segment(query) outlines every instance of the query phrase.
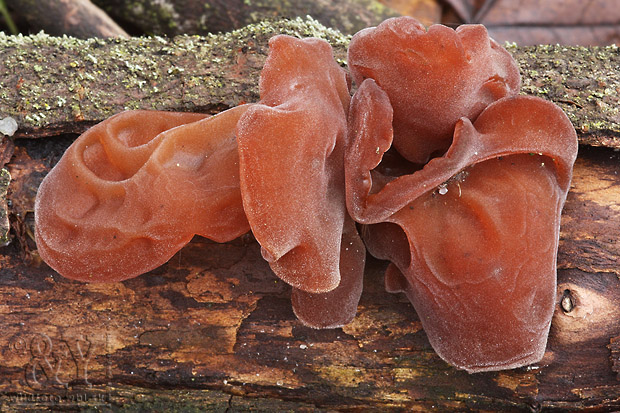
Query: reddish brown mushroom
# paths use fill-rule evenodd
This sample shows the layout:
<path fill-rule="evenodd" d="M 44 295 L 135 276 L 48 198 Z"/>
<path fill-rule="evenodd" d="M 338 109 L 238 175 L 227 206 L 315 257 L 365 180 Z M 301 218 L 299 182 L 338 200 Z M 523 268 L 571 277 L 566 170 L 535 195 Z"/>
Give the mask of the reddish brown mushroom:
<path fill-rule="evenodd" d="M 222 242 L 231 240 L 248 231 L 249 227 L 242 208 L 237 165 L 238 161 L 234 131 L 238 119 L 249 106 L 241 106 L 212 117 L 200 114 L 147 111 L 129 111 L 114 116 L 90 129 L 75 141 L 40 185 L 35 204 L 35 232 L 39 253 L 46 263 L 66 277 L 84 281 L 109 282 L 127 279 L 146 272 L 164 263 L 196 234 Z"/>
<path fill-rule="evenodd" d="M 270 41 L 270 54 L 261 73 L 260 87 L 261 101 L 241 118 L 238 127 L 241 185 L 245 210 L 254 235 L 262 247 L 263 254 L 277 275 L 292 286 L 310 292 L 318 293 L 332 291 L 340 282 L 339 268 L 340 244 L 346 212 L 344 196 L 343 150 L 347 130 L 346 113 L 350 99 L 345 73 L 334 61 L 331 48 L 327 42 L 317 39 L 298 39 L 288 36 L 275 36 Z"/>
<path fill-rule="evenodd" d="M 359 86 L 365 78 L 372 78 L 388 95 L 394 110 L 394 145 L 400 154 L 411 162 L 425 164 L 431 156 L 441 155 L 450 145 L 455 124 L 463 116 L 473 120 L 489 104 L 500 98 L 517 94 L 520 87 L 520 77 L 517 65 L 508 52 L 491 39 L 483 25 L 462 25 L 455 30 L 441 25 L 433 25 L 428 30 L 416 20 L 410 17 L 399 17 L 386 20 L 378 26 L 362 30 L 353 36 L 348 51 L 348 63 L 354 80 Z"/>
<path fill-rule="evenodd" d="M 237 107 L 206 119 L 204 115 L 138 111 L 121 113 L 92 128 L 76 141 L 42 183 L 36 202 L 36 233 L 40 254 L 49 265 L 67 277 L 89 281 L 118 281 L 144 273 L 164 263 L 196 234 L 221 242 L 226 242 L 252 229 L 275 273 L 293 286 L 293 308 L 304 324 L 314 327 L 337 327 L 348 322 L 354 317 L 361 292 L 365 252 L 352 220 L 347 216 L 344 198 L 343 154 L 347 136 L 346 115 L 350 98 L 345 72 L 335 63 L 329 43 L 316 39 L 299 40 L 288 36 L 276 36 L 270 42 L 270 55 L 261 74 L 261 104 Z"/>
<path fill-rule="evenodd" d="M 348 323 L 355 315 L 362 288 L 365 251 L 354 221 L 364 225 L 364 241 L 371 254 L 390 261 L 384 282 L 388 291 L 406 293 L 419 315 L 433 348 L 447 361 L 470 372 L 512 368 L 538 361 L 544 350 L 554 304 L 560 213 L 568 190 L 577 148 L 575 131 L 563 112 L 550 102 L 530 97 L 515 97 L 521 83 L 516 65 L 508 53 L 491 40 L 482 26 L 463 26 L 456 30 L 434 25 L 427 32 L 412 18 L 396 18 L 353 36 L 348 61 L 359 88 L 351 102 L 346 75 L 334 60 L 331 47 L 323 40 L 276 36 L 270 40 L 270 52 L 260 78 L 261 103 L 237 107 L 210 118 L 199 114 L 133 111 L 114 116 L 81 135 L 42 183 L 35 205 L 37 243 L 42 258 L 62 275 L 84 281 L 117 281 L 136 276 L 164 263 L 196 234 L 224 243 L 251 229 L 274 273 L 292 286 L 292 309 L 305 326 L 330 329 Z"/>
<path fill-rule="evenodd" d="M 357 312 L 358 303 L 361 296 L 366 250 L 362 241 L 359 236 L 354 222 L 348 216 L 344 224 L 342 239 L 340 246 L 339 268 L 340 274 L 340 282 L 337 288 L 327 293 L 312 293 L 294 288 L 291 296 L 294 313 L 304 325 L 314 328 L 335 328 L 340 327 L 352 321 Z"/>
<path fill-rule="evenodd" d="M 241 118 L 238 127 L 241 187 L 245 211 L 253 233 L 262 248 L 263 255 L 276 275 L 294 287 L 293 304 L 296 314 L 307 325 L 314 327 L 334 327 L 344 325 L 354 317 L 361 292 L 365 253 L 352 221 L 348 219 L 345 206 L 343 156 L 347 135 L 347 114 L 350 97 L 345 71 L 335 63 L 330 45 L 319 39 L 301 39 L 280 35 L 269 40 L 270 52 L 261 74 L 260 85 L 261 101 Z"/>
<path fill-rule="evenodd" d="M 386 177 L 373 170 L 391 143 L 391 114 L 388 97 L 370 78 L 362 84 L 352 102 L 350 131 L 352 138 L 346 157 L 349 211 L 357 221 L 368 224 L 364 239 L 369 252 L 375 256 L 392 262 L 386 274 L 386 288 L 391 291 L 404 291 L 412 302 L 435 350 L 445 360 L 470 372 L 507 369 L 537 362 L 543 355 L 555 302 L 556 260 L 559 232 L 560 214 L 569 186 L 572 168 L 577 150 L 576 134 L 566 115 L 552 103 L 533 97 L 504 98 L 488 106 L 473 123 L 464 117 L 456 125 L 453 143 L 445 156 L 431 160 L 422 170 L 395 178 Z"/>

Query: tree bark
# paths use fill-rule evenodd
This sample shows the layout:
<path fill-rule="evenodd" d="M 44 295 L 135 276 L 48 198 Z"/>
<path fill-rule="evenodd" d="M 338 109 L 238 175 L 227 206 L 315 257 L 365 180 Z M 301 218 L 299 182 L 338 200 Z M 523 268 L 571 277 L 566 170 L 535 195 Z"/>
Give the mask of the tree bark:
<path fill-rule="evenodd" d="M 72 136 L 16 140 L 13 158 L 5 166 L 12 178 L 8 193 L 13 241 L 0 250 L 0 410 L 13 411 L 49 407 L 62 409 L 122 407 L 138 410 L 319 410 L 472 410 L 547 411 L 589 409 L 601 411 L 620 409 L 620 208 L 620 163 L 617 124 L 610 104 L 618 96 L 601 92 L 617 86 L 618 69 L 609 69 L 618 55 L 613 49 L 510 48 L 524 71 L 524 91 L 549 97 L 568 110 L 583 143 L 612 146 L 608 148 L 582 145 L 575 168 L 573 183 L 563 214 L 558 266 L 557 306 L 544 359 L 535 365 L 513 370 L 469 375 L 444 363 L 432 350 L 414 310 L 403 295 L 387 294 L 383 288 L 384 262 L 368 259 L 363 294 L 355 320 L 343 329 L 313 330 L 299 324 L 290 307 L 290 288 L 273 275 L 250 234 L 227 244 L 217 244 L 198 237 L 162 267 L 129 281 L 110 284 L 86 284 L 64 279 L 39 261 L 32 237 L 32 211 L 35 192 L 41 180 L 72 140 Z M 343 38 L 310 22 L 296 22 L 257 27 L 211 39 L 192 37 L 70 42 L 45 36 L 0 38 L 1 45 L 11 42 L 15 57 L 1 48 L 0 65 L 15 59 L 2 79 L 0 118 L 9 114 L 20 121 L 19 137 L 38 137 L 79 130 L 125 107 L 212 111 L 257 99 L 256 80 L 267 50 L 266 41 L 274 32 L 326 35 L 336 47 L 336 58 L 345 59 Z M 571 59 L 586 58 L 582 67 Z M 101 72 L 93 81 L 86 75 Z"/>
<path fill-rule="evenodd" d="M 336 31 L 328 29 L 312 20 L 294 20 L 270 24 L 264 23 L 250 26 L 238 31 L 210 37 L 180 36 L 170 40 L 161 37 L 121 39 L 80 39 L 51 37 L 44 34 L 29 36 L 7 36 L 0 33 L 0 104 L 0 116 L 13 116 L 20 126 L 14 137 L 39 137 L 71 132 L 81 132 L 93 124 L 125 109 L 147 109 L 214 112 L 246 102 L 258 101 L 258 77 L 267 54 L 267 39 L 278 33 L 300 36 L 317 36 L 327 39 L 336 47 L 335 54 L 343 62 L 346 58 L 347 37 Z"/>
<path fill-rule="evenodd" d="M 327 39 L 334 47 L 335 58 L 345 66 L 348 37 L 325 27 L 312 19 L 298 20 L 270 23 L 260 23 L 229 33 L 209 37 L 179 36 L 169 40 L 159 37 L 122 39 L 91 39 L 85 40 L 52 37 L 42 34 L 30 36 L 7 36 L 0 33 L 0 105 L 0 116 L 13 116 L 20 125 L 15 137 L 38 137 L 70 132 L 81 132 L 93 124 L 125 109 L 150 109 L 213 112 L 245 102 L 258 101 L 258 77 L 268 51 L 267 44 L 269 37 L 279 33 L 306 37 L 313 36 Z M 520 66 L 523 80 L 522 92 L 551 100 L 562 107 L 580 133 L 581 142 L 590 145 L 620 148 L 620 54 L 616 46 L 586 48 L 582 47 L 547 46 L 524 47 L 508 46 Z"/>

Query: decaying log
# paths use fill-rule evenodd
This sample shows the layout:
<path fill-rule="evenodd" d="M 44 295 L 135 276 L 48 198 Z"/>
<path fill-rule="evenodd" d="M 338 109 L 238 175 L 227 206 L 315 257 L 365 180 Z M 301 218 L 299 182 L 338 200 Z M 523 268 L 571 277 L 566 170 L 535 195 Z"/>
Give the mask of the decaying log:
<path fill-rule="evenodd" d="M 619 353 L 620 329 L 620 274 L 617 264 L 619 256 L 620 212 L 616 205 L 620 194 L 620 154 L 609 149 L 585 147 L 576 163 L 574 184 L 563 215 L 558 280 L 558 304 L 545 357 L 541 363 L 516 370 L 469 375 L 442 362 L 430 347 L 418 318 L 405 297 L 384 292 L 382 278 L 385 263 L 370 259 L 365 278 L 365 288 L 356 319 L 344 328 L 332 330 L 311 330 L 299 324 L 290 308 L 290 288 L 276 278 L 261 257 L 258 245 L 248 236 L 223 245 L 197 238 L 161 268 L 137 278 L 115 284 L 85 284 L 64 279 L 39 262 L 25 243 L 15 242 L 0 250 L 0 326 L 0 407 L 10 412 L 44 404 L 47 399 L 60 406 L 132 406 L 137 409 L 162 411 L 176 402 L 185 407 L 243 410 L 252 406 L 266 411 L 307 409 L 416 410 L 494 410 L 526 411 L 587 408 L 620 409 Z M 19 140 L 14 159 L 9 165 L 13 179 L 11 195 L 20 208 L 30 208 L 37 183 L 70 140 L 66 138 L 42 150 L 39 146 L 47 140 Z"/>
<path fill-rule="evenodd" d="M 9 173 L 7 169 L 1 168 L 0 171 L 0 246 L 5 246 L 10 242 L 10 238 L 9 234 L 10 230 L 10 226 L 8 212 L 7 197 L 8 187 L 10 183 L 10 177 Z M 1 151 L 4 148 L 0 148 Z"/>
<path fill-rule="evenodd" d="M 336 59 L 345 65 L 348 37 L 335 30 L 327 29 L 312 19 L 261 23 L 229 33 L 207 37 L 183 36 L 167 39 L 161 37 L 101 40 L 50 37 L 42 34 L 31 36 L 8 36 L 0 34 L 0 118 L 9 115 L 17 119 L 20 126 L 16 137 L 36 137 L 83 131 L 89 126 L 125 109 L 149 109 L 211 112 L 258 99 L 258 75 L 268 52 L 267 41 L 273 34 L 282 33 L 303 37 L 314 36 L 327 39 L 333 45 Z M 620 148 L 620 50 L 615 46 L 590 48 L 554 46 L 520 47 L 507 47 L 521 66 L 523 78 L 523 92 L 552 100 L 564 109 L 579 132 L 582 143 Z"/>
<path fill-rule="evenodd" d="M 13 242 L 0 249 L 0 411 L 18 411 L 49 406 L 61 409 L 124 407 L 138 411 L 195 410 L 319 411 L 332 409 L 370 411 L 434 410 L 549 411 L 586 409 L 600 411 L 620 409 L 620 213 L 620 159 L 616 113 L 609 107 L 618 94 L 600 94 L 607 88 L 618 88 L 617 51 L 612 49 L 509 48 L 523 66 L 525 93 L 543 94 L 568 110 L 583 142 L 613 147 L 581 146 L 571 189 L 563 215 L 558 267 L 557 306 L 544 359 L 528 368 L 470 375 L 446 365 L 432 350 L 415 312 L 404 296 L 385 293 L 383 286 L 384 262 L 369 258 L 358 315 L 351 324 L 336 330 L 313 330 L 300 325 L 290 307 L 290 288 L 271 273 L 251 235 L 220 245 L 197 237 L 162 267 L 134 279 L 114 284 L 86 284 L 64 279 L 38 260 L 32 236 L 32 205 L 39 182 L 73 139 L 69 136 L 15 140 L 14 155 L 5 167 L 13 178 L 8 188 Z M 16 57 L 0 49 L 0 65 L 13 68 L 0 77 L 0 115 L 18 118 L 20 137 L 53 135 L 61 131 L 77 131 L 125 107 L 212 111 L 257 99 L 256 78 L 266 52 L 266 41 L 273 32 L 327 36 L 336 48 L 336 57 L 344 63 L 345 38 L 332 31 L 320 30 L 316 23 L 299 21 L 272 26 L 259 26 L 216 38 L 137 39 L 118 41 L 80 41 L 42 36 L 0 38 L 1 46 L 11 44 Z M 591 64 L 590 77 L 571 78 L 570 73 L 583 73 Z M 596 77 L 596 69 L 605 68 L 605 79 Z M 583 68 L 571 59 L 584 57 Z"/>

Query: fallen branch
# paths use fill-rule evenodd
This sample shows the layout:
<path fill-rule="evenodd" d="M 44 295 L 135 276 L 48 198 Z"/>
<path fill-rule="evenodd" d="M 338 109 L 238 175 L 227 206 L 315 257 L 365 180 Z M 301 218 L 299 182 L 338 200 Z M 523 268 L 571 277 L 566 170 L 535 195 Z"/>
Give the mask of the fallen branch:
<path fill-rule="evenodd" d="M 322 26 L 314 20 L 298 20 L 255 24 L 230 33 L 205 37 L 181 36 L 173 38 L 90 39 L 86 40 L 52 37 L 41 34 L 30 36 L 8 36 L 0 34 L 0 102 L 0 117 L 13 116 L 20 125 L 15 137 L 38 137 L 70 132 L 81 132 L 89 126 L 125 109 L 148 109 L 213 112 L 245 102 L 258 101 L 258 77 L 267 53 L 267 40 L 275 34 L 282 33 L 303 37 L 313 36 L 327 39 L 333 45 L 336 59 L 345 65 L 348 36 Z M 523 93 L 540 96 L 553 101 L 564 109 L 580 134 L 581 143 L 620 148 L 620 54 L 615 46 L 590 48 L 555 46 L 522 47 L 510 46 L 509 50 L 520 65 L 523 77 Z"/>

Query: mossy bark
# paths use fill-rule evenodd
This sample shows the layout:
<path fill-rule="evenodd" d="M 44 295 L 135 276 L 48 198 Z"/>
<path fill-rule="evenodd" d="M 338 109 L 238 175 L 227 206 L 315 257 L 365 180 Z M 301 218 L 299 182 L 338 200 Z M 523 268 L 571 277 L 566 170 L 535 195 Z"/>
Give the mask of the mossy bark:
<path fill-rule="evenodd" d="M 0 36 L 0 116 L 13 116 L 20 125 L 16 137 L 36 137 L 83 131 L 89 126 L 125 109 L 147 109 L 213 112 L 242 103 L 258 100 L 258 77 L 268 51 L 267 42 L 271 36 L 280 33 L 303 37 L 313 36 L 327 39 L 334 47 L 335 58 L 344 66 L 349 37 L 309 19 L 253 24 L 234 32 L 204 37 L 180 36 L 170 39 L 159 37 L 105 40 L 50 37 L 42 34 L 30 36 Z M 580 134 L 581 143 L 620 148 L 620 50 L 615 46 L 590 48 L 555 46 L 522 47 L 508 46 L 509 50 L 520 65 L 523 77 L 522 92 L 551 100 L 564 109 Z"/>
<path fill-rule="evenodd" d="M 94 39 L 82 40 L 65 37 L 52 37 L 42 34 L 30 36 L 8 36 L 0 34 L 0 116 L 13 116 L 20 125 L 15 137 L 36 137 L 83 131 L 89 126 L 123 110 L 132 109 L 146 109 L 213 112 L 242 103 L 258 100 L 258 77 L 268 51 L 268 38 L 279 33 L 305 37 L 314 36 L 325 38 L 336 46 L 336 57 L 343 61 L 348 38 L 337 31 L 325 28 L 314 20 L 298 20 L 256 24 L 231 33 L 204 37 L 194 36 L 181 36 L 170 39 L 160 37 L 121 39 Z"/>
<path fill-rule="evenodd" d="M 508 51 L 512 53 L 520 66 L 522 77 L 522 93 L 541 97 L 553 101 L 564 110 L 579 133 L 581 143 L 597 146 L 620 147 L 620 48 L 614 45 L 605 47 L 575 47 L 542 45 L 524 47 L 508 46 Z"/>

